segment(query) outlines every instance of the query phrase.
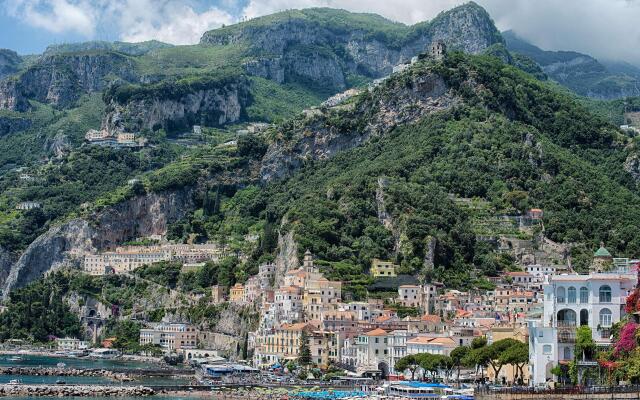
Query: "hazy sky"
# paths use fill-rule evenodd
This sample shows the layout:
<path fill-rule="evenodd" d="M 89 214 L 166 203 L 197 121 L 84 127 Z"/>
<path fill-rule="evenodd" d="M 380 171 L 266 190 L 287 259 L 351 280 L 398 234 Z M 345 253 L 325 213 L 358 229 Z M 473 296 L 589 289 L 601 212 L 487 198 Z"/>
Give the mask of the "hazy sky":
<path fill-rule="evenodd" d="M 286 9 L 319 6 L 342 8 L 354 11 L 378 13 L 391 19 L 409 24 L 431 19 L 439 12 L 464 3 L 456 0 L 0 0 L 0 47 L 12 48 L 23 54 L 40 52 L 49 44 L 96 39 L 134 41 L 155 39 L 176 44 L 196 43 L 204 31 L 235 22 L 244 17 L 254 17 Z M 491 14 L 500 30 L 513 29 L 521 36 L 545 49 L 582 51 L 601 58 L 626 60 L 640 65 L 640 0 L 476 0 Z"/>

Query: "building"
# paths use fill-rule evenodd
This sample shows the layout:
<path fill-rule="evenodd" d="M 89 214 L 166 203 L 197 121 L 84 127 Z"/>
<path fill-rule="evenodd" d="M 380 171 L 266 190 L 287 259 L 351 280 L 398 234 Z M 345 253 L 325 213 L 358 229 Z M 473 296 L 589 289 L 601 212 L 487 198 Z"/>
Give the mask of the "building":
<path fill-rule="evenodd" d="M 385 261 L 374 258 L 371 263 L 370 272 L 371 276 L 375 278 L 386 277 L 396 277 L 396 265 L 389 261 Z"/>
<path fill-rule="evenodd" d="M 296 360 L 299 356 L 299 352 L 303 331 L 311 332 L 312 328 L 308 323 L 300 323 L 290 324 L 284 323 L 278 327 L 268 331 L 263 334 L 256 337 L 256 342 L 254 354 L 254 365 L 259 366 L 270 366 L 278 362 L 283 363 L 289 360 Z"/>
<path fill-rule="evenodd" d="M 57 338 L 56 341 L 57 349 L 61 351 L 70 351 L 85 350 L 88 348 L 86 342 L 75 338 L 70 338 L 66 337 L 64 338 Z"/>
<path fill-rule="evenodd" d="M 405 307 L 412 307 L 417 308 L 421 306 L 422 302 L 422 291 L 420 286 L 416 285 L 401 285 L 398 289 L 398 302 Z"/>
<path fill-rule="evenodd" d="M 500 324 L 502 325 L 493 326 L 487 334 L 488 345 L 497 341 L 505 339 L 513 339 L 525 343 L 529 341 L 527 327 L 523 324 Z M 508 383 L 516 383 L 515 378 L 517 374 L 517 368 L 513 365 L 508 364 L 502 367 L 499 373 L 498 380 L 499 382 Z M 529 370 L 528 365 L 523 368 L 523 383 L 526 384 L 529 382 Z M 487 376 L 490 381 L 495 381 L 495 375 L 492 368 L 487 368 Z"/>
<path fill-rule="evenodd" d="M 430 47 L 430 56 L 435 59 L 438 60 L 442 59 L 445 55 L 446 53 L 446 47 L 445 43 L 441 40 L 437 40 L 432 43 Z"/>
<path fill-rule="evenodd" d="M 25 202 L 21 202 L 16 205 L 16 210 L 26 211 L 41 208 L 41 203 L 33 201 L 27 201 Z"/>
<path fill-rule="evenodd" d="M 116 274 L 128 273 L 144 265 L 165 261 L 172 261 L 190 265 L 199 264 L 208 261 L 218 261 L 227 255 L 227 248 L 213 243 L 195 245 L 189 244 L 169 244 L 146 246 L 129 246 L 117 247 L 114 251 L 95 254 L 87 254 L 84 258 L 84 271 L 91 275 L 102 275 L 112 271 Z"/>
<path fill-rule="evenodd" d="M 140 337 L 139 341 L 140 345 L 158 345 L 168 353 L 172 353 L 177 352 L 183 349 L 191 349 L 197 347 L 197 342 L 198 332 L 196 328 L 189 324 L 175 323 L 160 323 L 151 328 L 144 328 L 140 330 Z"/>
<path fill-rule="evenodd" d="M 229 301 L 233 303 L 241 303 L 245 302 L 245 287 L 241 283 L 237 283 L 232 287 L 230 289 Z"/>
<path fill-rule="evenodd" d="M 213 304 L 218 304 L 223 302 L 227 300 L 225 298 L 226 292 L 226 288 L 220 285 L 216 285 L 211 287 L 211 300 Z"/>
<path fill-rule="evenodd" d="M 390 334 L 382 328 L 377 328 L 361 334 L 357 338 L 355 343 L 356 351 L 356 363 L 358 370 L 364 373 L 371 371 L 382 371 L 384 376 L 386 371 L 387 376 L 391 368 L 388 363 L 389 353 L 388 343 Z"/>
<path fill-rule="evenodd" d="M 613 263 L 613 258 L 610 252 L 605 248 L 603 244 L 601 244 L 600 248 L 594 253 L 592 269 L 597 272 L 605 271 L 611 268 Z"/>
<path fill-rule="evenodd" d="M 552 379 L 551 369 L 560 362 L 566 362 L 574 359 L 574 352 L 577 326 L 588 326 L 591 330 L 593 339 L 597 345 L 606 347 L 611 345 L 611 326 L 623 317 L 626 298 L 636 285 L 638 277 L 634 274 L 611 272 L 607 273 L 593 273 L 586 275 L 550 275 L 544 285 L 544 309 L 542 318 L 538 320 L 530 320 L 528 324 L 529 334 L 530 367 L 531 381 L 532 385 L 543 384 Z"/>
<path fill-rule="evenodd" d="M 453 349 L 457 347 L 455 340 L 450 337 L 442 336 L 422 336 L 422 335 L 406 340 L 406 355 L 425 353 L 444 355 L 449 355 Z"/>

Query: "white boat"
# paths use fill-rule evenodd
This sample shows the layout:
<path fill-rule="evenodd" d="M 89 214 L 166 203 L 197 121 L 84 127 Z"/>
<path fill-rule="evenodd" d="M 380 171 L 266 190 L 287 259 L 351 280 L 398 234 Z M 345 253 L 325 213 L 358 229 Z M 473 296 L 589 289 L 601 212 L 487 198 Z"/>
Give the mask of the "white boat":
<path fill-rule="evenodd" d="M 62 368 L 66 367 L 66 364 L 62 362 L 60 362 L 56 364 L 56 367 L 61 368 Z"/>
<path fill-rule="evenodd" d="M 21 357 L 17 356 L 13 356 L 8 358 L 9 361 L 21 361 L 24 359 Z"/>
<path fill-rule="evenodd" d="M 11 379 L 8 383 L 8 385 L 17 385 L 21 384 L 21 381 L 17 379 Z"/>

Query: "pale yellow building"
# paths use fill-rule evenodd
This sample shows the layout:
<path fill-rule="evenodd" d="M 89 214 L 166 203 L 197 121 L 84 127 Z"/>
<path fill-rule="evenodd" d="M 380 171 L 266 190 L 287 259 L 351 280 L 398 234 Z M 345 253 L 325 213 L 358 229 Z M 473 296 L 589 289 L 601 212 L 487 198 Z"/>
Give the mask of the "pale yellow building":
<path fill-rule="evenodd" d="M 488 339 L 491 343 L 508 338 L 517 340 L 524 343 L 528 343 L 528 335 L 527 326 L 520 324 L 507 324 L 501 325 L 493 326 L 487 334 Z M 512 365 L 504 365 L 499 372 L 499 380 L 500 382 L 504 381 L 508 383 L 513 383 L 515 379 L 517 368 Z M 528 364 L 525 364 L 523 368 L 522 368 L 524 376 L 524 385 L 528 384 L 530 377 Z M 487 368 L 487 376 L 491 382 L 495 381 L 495 375 L 492 368 Z"/>
<path fill-rule="evenodd" d="M 396 265 L 389 261 L 385 261 L 378 259 L 374 258 L 371 263 L 370 272 L 371 276 L 375 278 L 386 277 L 397 277 L 396 271 L 397 265 Z"/>
<path fill-rule="evenodd" d="M 243 285 L 239 283 L 237 283 L 232 287 L 230 289 L 229 301 L 235 303 L 240 303 L 244 302 L 245 296 L 245 289 Z"/>

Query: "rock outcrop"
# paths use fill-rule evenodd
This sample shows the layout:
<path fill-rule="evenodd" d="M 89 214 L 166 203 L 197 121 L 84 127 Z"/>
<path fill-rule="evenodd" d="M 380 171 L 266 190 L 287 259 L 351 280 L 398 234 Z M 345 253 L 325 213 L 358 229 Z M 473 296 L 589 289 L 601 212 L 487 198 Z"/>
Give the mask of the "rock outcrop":
<path fill-rule="evenodd" d="M 19 111 L 24 111 L 29 108 L 26 99 L 31 99 L 61 107 L 69 107 L 84 94 L 103 90 L 110 81 L 117 79 L 132 81 L 136 80 L 134 65 L 130 59 L 121 54 L 109 52 L 87 52 L 85 53 L 59 54 L 43 56 L 34 64 L 19 74 L 4 81 L 0 82 L 0 109 L 5 109 Z"/>
<path fill-rule="evenodd" d="M 165 234 L 168 224 L 181 218 L 192 206 L 191 189 L 168 193 L 140 196 L 98 213 L 87 219 L 78 218 L 52 228 L 32 242 L 16 262 L 12 265 L 4 286 L 3 294 L 6 295 L 11 288 L 23 286 L 50 271 L 65 266 L 80 267 L 84 254 L 98 250 L 114 249 L 118 244 L 136 237 L 160 234 Z"/>
<path fill-rule="evenodd" d="M 188 130 L 194 125 L 220 126 L 240 121 L 244 115 L 246 106 L 250 103 L 251 99 L 248 80 L 240 77 L 230 82 L 213 82 L 199 89 L 185 92 L 181 95 L 175 96 L 172 91 L 156 91 L 144 96 L 136 96 L 122 100 L 112 97 L 108 105 L 102 128 L 111 132 L 139 132 L 143 130 L 154 130 L 163 129 L 168 132 L 184 129 Z"/>
<path fill-rule="evenodd" d="M 387 25 L 390 31 L 396 31 L 397 35 L 375 32 L 372 28 L 356 22 L 358 16 L 342 10 L 318 9 L 288 11 L 267 17 L 207 32 L 202 36 L 201 43 L 208 45 L 247 45 L 252 54 L 258 54 L 259 58 L 244 65 L 248 73 L 281 82 L 300 78 L 339 90 L 343 86 L 345 74 L 354 73 L 375 78 L 390 74 L 394 66 L 407 61 L 425 50 L 433 41 L 442 40 L 451 48 L 471 53 L 479 53 L 494 44 L 504 42 L 486 11 L 475 3 L 469 3 L 438 15 L 432 22 L 406 26 L 379 18 L 371 21 L 372 25 Z"/>
<path fill-rule="evenodd" d="M 261 179 L 265 182 L 284 177 L 308 162 L 329 159 L 337 153 L 366 143 L 370 138 L 383 135 L 398 125 L 410 123 L 419 119 L 425 114 L 446 109 L 458 102 L 441 77 L 433 73 L 416 75 L 406 74 L 396 79 L 391 79 L 370 93 L 364 94 L 365 98 L 351 110 L 330 110 L 298 125 L 294 121 L 285 135 L 293 138 L 289 140 L 280 140 L 271 144 L 262 161 Z M 331 118 L 339 117 L 336 113 L 340 113 L 340 120 L 349 122 L 343 126 L 327 123 Z"/>

